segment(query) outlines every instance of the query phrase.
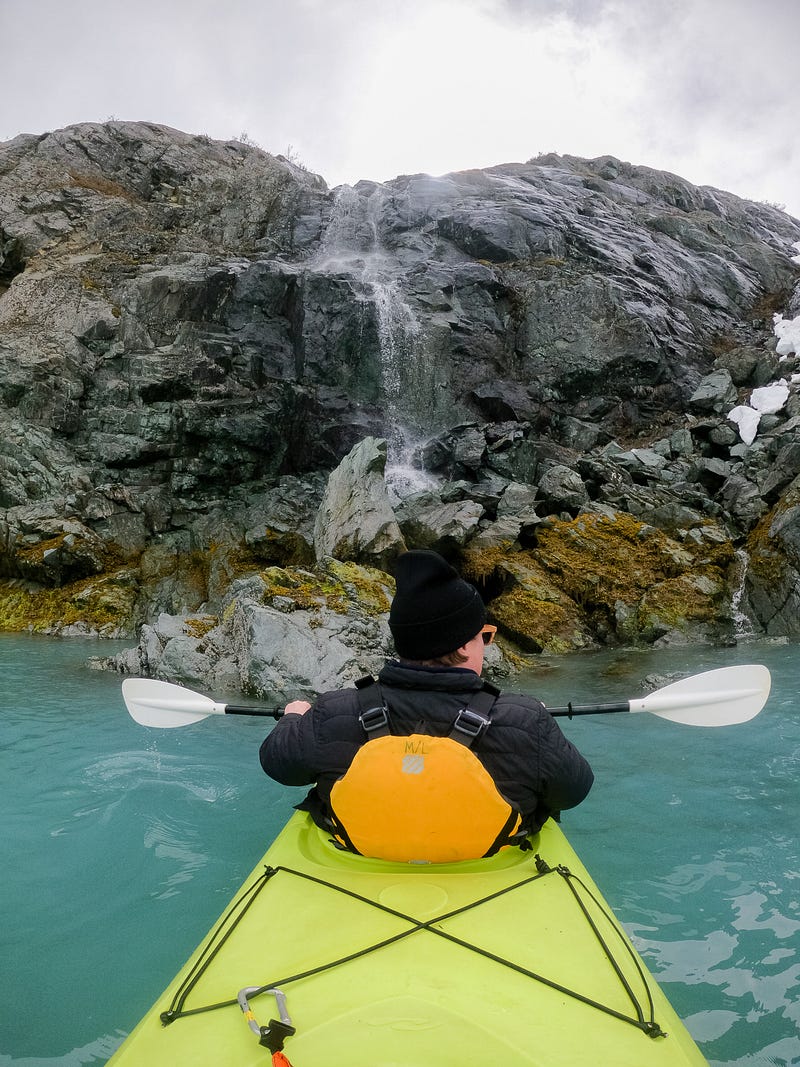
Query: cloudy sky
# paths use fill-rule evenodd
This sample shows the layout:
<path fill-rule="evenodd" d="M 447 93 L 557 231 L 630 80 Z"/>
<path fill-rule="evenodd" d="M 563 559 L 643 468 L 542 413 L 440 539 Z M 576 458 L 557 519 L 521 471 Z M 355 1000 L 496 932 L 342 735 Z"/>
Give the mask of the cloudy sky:
<path fill-rule="evenodd" d="M 423 171 L 433 173 L 519 161 L 550 151 L 590 157 L 605 154 L 677 173 L 695 183 L 713 185 L 752 199 L 779 203 L 800 218 L 800 0 L 221 0 L 0 0 L 0 140 L 86 121 L 140 118 L 223 139 L 244 134 L 270 152 L 293 155 L 333 185 Z"/>

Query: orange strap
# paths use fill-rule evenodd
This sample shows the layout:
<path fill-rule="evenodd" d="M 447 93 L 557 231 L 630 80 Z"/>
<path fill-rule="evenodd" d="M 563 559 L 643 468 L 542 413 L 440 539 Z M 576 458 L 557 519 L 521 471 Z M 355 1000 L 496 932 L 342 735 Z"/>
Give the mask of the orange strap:
<path fill-rule="evenodd" d="M 292 1067 L 289 1061 L 282 1051 L 275 1051 L 272 1056 L 272 1061 L 273 1067 Z"/>

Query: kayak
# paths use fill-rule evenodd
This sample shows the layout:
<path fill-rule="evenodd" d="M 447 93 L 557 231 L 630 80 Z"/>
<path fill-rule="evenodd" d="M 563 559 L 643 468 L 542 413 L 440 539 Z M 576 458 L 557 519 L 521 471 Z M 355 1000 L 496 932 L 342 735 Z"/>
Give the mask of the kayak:
<path fill-rule="evenodd" d="M 219 921 L 183 969 L 109 1061 L 115 1067 L 155 1067 L 190 1064 L 194 1067 L 261 1067 L 289 1063 L 294 1067 L 444 1067 L 482 1063 L 516 1067 L 674 1067 L 707 1063 L 557 824 L 551 820 L 529 840 L 531 849 L 506 848 L 493 857 L 448 864 L 408 864 L 366 858 L 342 851 L 302 812 L 293 815 Z"/>

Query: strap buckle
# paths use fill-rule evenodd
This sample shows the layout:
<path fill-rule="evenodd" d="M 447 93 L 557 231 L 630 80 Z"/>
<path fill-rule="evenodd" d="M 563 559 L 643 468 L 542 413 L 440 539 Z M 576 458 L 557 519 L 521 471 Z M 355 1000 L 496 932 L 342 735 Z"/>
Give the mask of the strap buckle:
<path fill-rule="evenodd" d="M 364 730 L 368 735 L 382 730 L 389 733 L 389 721 L 386 707 L 382 705 L 367 709 L 360 714 L 359 720 Z"/>
<path fill-rule="evenodd" d="M 468 708 L 463 708 L 458 713 L 453 725 L 453 729 L 465 734 L 474 741 L 482 735 L 490 724 L 490 719 L 484 717 Z"/>

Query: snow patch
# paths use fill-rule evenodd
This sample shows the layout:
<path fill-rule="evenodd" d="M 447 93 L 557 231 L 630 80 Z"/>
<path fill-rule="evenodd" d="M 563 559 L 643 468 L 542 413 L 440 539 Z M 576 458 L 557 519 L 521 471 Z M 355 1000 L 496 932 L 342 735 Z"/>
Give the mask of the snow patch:
<path fill-rule="evenodd" d="M 748 405 L 740 405 L 731 410 L 727 416 L 728 420 L 737 424 L 741 440 L 747 445 L 751 445 L 756 436 L 762 415 L 778 413 L 784 407 L 789 397 L 789 384 L 782 378 L 780 381 L 753 390 Z"/>
<path fill-rule="evenodd" d="M 756 436 L 761 417 L 761 413 L 753 408 L 745 405 L 739 405 L 730 411 L 727 418 L 731 421 L 738 425 L 739 433 L 741 440 L 748 445 L 752 444 Z"/>
<path fill-rule="evenodd" d="M 757 434 L 762 415 L 779 413 L 785 406 L 790 396 L 790 388 L 800 384 L 800 373 L 791 373 L 788 381 L 783 378 L 766 386 L 754 389 L 747 404 L 734 407 L 726 418 L 738 426 L 740 438 L 747 445 L 751 445 Z M 773 317 L 774 334 L 777 338 L 776 351 L 782 361 L 791 355 L 800 355 L 800 315 L 790 320 L 784 319 L 783 315 L 776 313 Z M 792 247 L 798 250 L 799 255 L 791 257 L 793 262 L 800 264 L 800 240 L 793 243 Z"/>
<path fill-rule="evenodd" d="M 800 315 L 791 320 L 784 319 L 782 315 L 776 313 L 773 317 L 774 332 L 778 339 L 776 351 L 783 359 L 792 354 L 800 354 Z M 794 257 L 800 262 L 800 256 Z"/>
<path fill-rule="evenodd" d="M 753 390 L 749 402 L 750 406 L 754 408 L 762 414 L 773 414 L 779 412 L 785 405 L 789 397 L 789 387 L 785 380 L 781 379 L 780 381 Z"/>

